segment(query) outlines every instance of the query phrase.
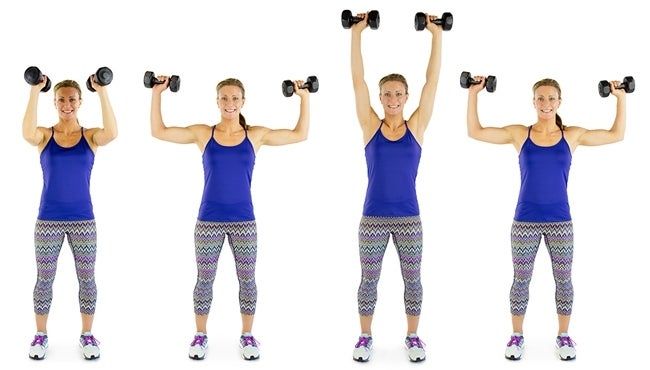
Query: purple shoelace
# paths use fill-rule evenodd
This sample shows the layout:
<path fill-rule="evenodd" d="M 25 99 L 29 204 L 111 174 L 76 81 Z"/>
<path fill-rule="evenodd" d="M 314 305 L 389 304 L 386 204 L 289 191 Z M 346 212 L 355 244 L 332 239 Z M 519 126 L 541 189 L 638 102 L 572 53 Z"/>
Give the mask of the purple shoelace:
<path fill-rule="evenodd" d="M 84 346 L 89 345 L 97 346 L 99 343 L 99 341 L 95 339 L 96 338 L 92 335 L 82 335 L 81 337 L 83 341 L 83 344 Z"/>
<path fill-rule="evenodd" d="M 572 347 L 574 347 L 575 343 L 569 336 L 560 336 L 562 337 L 558 337 L 558 343 L 559 347 L 567 346 Z"/>
<path fill-rule="evenodd" d="M 521 342 L 523 341 L 523 336 L 511 336 L 511 337 L 507 345 L 508 347 L 513 345 L 520 346 L 521 346 Z"/>
<path fill-rule="evenodd" d="M 416 337 L 409 337 L 407 338 L 408 342 L 408 348 L 415 347 L 423 348 L 424 341 L 423 343 L 418 336 L 414 336 Z"/>
<path fill-rule="evenodd" d="M 34 338 L 34 339 L 31 344 L 31 346 L 39 345 L 43 345 L 46 338 L 46 336 L 42 335 L 36 335 Z"/>
<path fill-rule="evenodd" d="M 257 347 L 257 342 L 254 338 L 253 336 L 242 336 L 241 338 L 241 342 L 244 347 L 249 345 L 255 347 Z"/>
<path fill-rule="evenodd" d="M 371 339 L 370 337 L 361 336 L 355 346 L 355 348 L 364 347 L 368 347 L 368 345 Z"/>
<path fill-rule="evenodd" d="M 191 344 L 191 346 L 199 345 L 203 346 L 206 338 L 207 338 L 206 336 L 202 335 L 196 335 L 193 340 Z"/>

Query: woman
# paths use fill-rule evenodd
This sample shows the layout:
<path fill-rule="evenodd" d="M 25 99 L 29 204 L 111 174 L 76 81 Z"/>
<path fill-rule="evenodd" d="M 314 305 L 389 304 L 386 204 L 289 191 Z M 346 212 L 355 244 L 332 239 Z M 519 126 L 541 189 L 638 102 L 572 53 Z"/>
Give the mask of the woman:
<path fill-rule="evenodd" d="M 406 346 L 410 361 L 421 361 L 425 359 L 424 345 L 417 334 L 422 298 L 422 288 L 420 280 L 420 265 L 422 253 L 422 231 L 415 185 L 424 134 L 432 114 L 440 67 L 441 37 L 442 28 L 431 22 L 437 17 L 427 15 L 427 28 L 432 34 L 431 52 L 426 73 L 426 79 L 421 95 L 419 105 L 408 120 L 404 119 L 403 110 L 408 97 L 408 86 L 405 78 L 398 74 L 389 74 L 379 81 L 380 98 L 385 118 L 381 119 L 370 105 L 369 91 L 364 78 L 364 70 L 361 51 L 361 32 L 368 26 L 366 13 L 356 15 L 363 19 L 351 27 L 351 61 L 352 77 L 355 94 L 357 117 L 362 128 L 369 179 L 363 213 L 359 228 L 359 245 L 362 276 L 358 294 L 358 310 L 360 317 L 361 334 L 353 352 L 353 360 L 364 362 L 369 360 L 372 350 L 372 338 L 371 325 L 377 297 L 377 286 L 381 269 L 381 262 L 391 234 L 399 255 L 405 288 L 404 298 L 407 318 Z"/>
<path fill-rule="evenodd" d="M 259 358 L 258 344 L 251 333 L 256 305 L 257 292 L 254 277 L 257 245 L 256 226 L 250 190 L 252 174 L 256 153 L 262 145 L 284 145 L 300 142 L 307 138 L 309 126 L 309 94 L 300 80 L 294 82 L 295 93 L 301 98 L 300 115 L 294 130 L 283 129 L 274 130 L 261 126 L 249 126 L 240 111 L 245 103 L 245 92 L 243 84 L 238 79 L 228 78 L 217 85 L 217 102 L 221 115 L 221 121 L 215 125 L 197 124 L 186 127 L 167 127 L 163 122 L 161 111 L 161 94 L 168 86 L 168 76 L 158 76 L 165 83 L 154 86 L 152 90 L 151 123 L 152 135 L 158 139 L 181 144 L 195 144 L 202 153 L 204 170 L 205 186 L 195 230 L 195 246 L 198 274 L 194 294 L 194 307 L 197 332 L 189 348 L 189 357 L 198 360 L 205 358 L 207 347 L 207 321 L 213 294 L 212 289 L 219 255 L 226 235 L 233 252 L 239 283 L 239 298 L 242 321 L 242 333 L 240 339 L 241 356 L 249 361 Z"/>
<path fill-rule="evenodd" d="M 592 146 L 612 143 L 623 140 L 625 129 L 625 92 L 618 88 L 619 81 L 610 81 L 611 92 L 617 99 L 616 117 L 610 130 L 589 130 L 575 126 L 565 126 L 557 112 L 561 102 L 561 88 L 555 80 L 543 79 L 533 85 L 533 103 L 537 113 L 537 122 L 530 126 L 512 125 L 499 128 L 481 126 L 477 111 L 477 95 L 485 86 L 485 77 L 476 76 L 481 83 L 469 87 L 467 126 L 469 136 L 478 140 L 496 144 L 512 144 L 518 152 L 521 175 L 521 187 L 511 232 L 514 279 L 510 294 L 513 333 L 506 349 L 505 356 L 512 361 L 520 359 L 524 351 L 523 323 L 528 301 L 528 289 L 532 274 L 534 261 L 542 236 L 550 254 L 556 287 L 556 305 L 559 327 L 556 343 L 557 355 L 563 360 L 571 360 L 576 358 L 574 343 L 568 334 L 569 324 L 573 300 L 573 289 L 571 279 L 571 269 L 573 253 L 573 230 L 567 194 L 567 183 L 573 152 L 580 145 Z"/>
<path fill-rule="evenodd" d="M 98 342 L 91 332 L 93 322 L 97 292 L 94 275 L 94 268 L 96 252 L 96 227 L 89 187 L 96 149 L 111 142 L 117 135 L 116 121 L 108 96 L 107 87 L 97 83 L 93 76 L 90 81 L 101 102 L 103 128 L 86 129 L 80 125 L 77 114 L 82 102 L 81 90 L 77 82 L 70 80 L 60 81 L 54 88 L 54 104 L 60 120 L 50 128 L 37 126 L 37 108 L 40 92 L 49 78 L 44 75 L 39 84 L 32 86 L 29 100 L 23 123 L 23 138 L 39 149 L 44 181 L 38 217 L 35 228 L 35 247 L 38 275 L 33 295 L 37 332 L 31 344 L 29 355 L 31 359 L 45 359 L 48 346 L 47 323 L 52 297 L 52 288 L 56 271 L 57 260 L 66 234 L 74 256 L 79 286 L 79 297 L 82 325 L 80 344 L 85 359 L 95 359 L 100 357 Z"/>

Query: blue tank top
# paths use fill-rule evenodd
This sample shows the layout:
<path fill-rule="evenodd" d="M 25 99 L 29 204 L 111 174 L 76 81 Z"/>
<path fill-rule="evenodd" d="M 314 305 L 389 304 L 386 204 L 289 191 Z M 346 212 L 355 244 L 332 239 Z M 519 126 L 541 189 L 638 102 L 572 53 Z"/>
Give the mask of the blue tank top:
<path fill-rule="evenodd" d="M 363 212 L 363 216 L 395 217 L 414 216 L 419 215 L 419 209 L 416 191 L 416 180 L 421 153 L 421 147 L 407 126 L 405 134 L 398 140 L 392 141 L 386 138 L 381 131 L 381 127 L 384 123 L 382 119 L 379 129 L 365 147 L 365 152 L 368 175 L 368 184 Z"/>
<path fill-rule="evenodd" d="M 240 144 L 233 146 L 225 146 L 218 143 L 214 137 L 215 126 L 213 126 L 211 137 L 206 146 L 203 153 L 204 181 L 204 189 L 198 217 L 200 221 L 226 222 L 245 221 L 255 220 L 250 189 L 253 169 L 255 162 L 255 152 L 245 130 L 246 137 Z"/>
<path fill-rule="evenodd" d="M 559 142 L 552 146 L 547 147 L 535 145 L 530 138 L 531 125 L 528 130 L 528 136 L 521 149 L 519 156 L 519 160 L 521 176 L 521 186 L 514 218 L 517 221 L 540 222 L 551 222 L 570 221 L 571 218 L 567 192 L 567 185 L 572 156 L 570 147 L 564 136 L 564 131 Z"/>
<path fill-rule="evenodd" d="M 54 138 L 54 130 L 52 126 L 52 135 L 39 156 L 43 174 L 43 187 L 39 211 L 38 219 L 43 220 L 66 221 L 77 221 L 94 219 L 93 208 L 90 195 L 90 179 L 95 155 L 85 138 L 83 128 L 81 128 L 81 137 L 78 143 L 71 147 L 61 147 Z"/>

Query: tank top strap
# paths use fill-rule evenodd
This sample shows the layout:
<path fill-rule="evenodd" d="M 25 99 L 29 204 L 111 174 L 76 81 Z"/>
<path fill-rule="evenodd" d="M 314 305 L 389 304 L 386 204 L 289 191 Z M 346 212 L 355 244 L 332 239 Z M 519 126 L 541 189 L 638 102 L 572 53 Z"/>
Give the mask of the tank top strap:
<path fill-rule="evenodd" d="M 561 127 L 561 129 L 560 127 L 562 137 L 564 140 L 564 128 Z"/>
<path fill-rule="evenodd" d="M 404 120 L 404 124 L 408 130 L 408 127 L 407 120 Z"/>
<path fill-rule="evenodd" d="M 528 130 L 527 139 L 530 139 L 530 135 L 532 127 L 532 125 L 528 127 Z"/>
<path fill-rule="evenodd" d="M 216 126 L 217 125 L 213 125 L 212 127 L 211 134 L 211 139 L 214 139 L 214 134 Z"/>
<path fill-rule="evenodd" d="M 248 128 L 244 128 L 245 136 L 246 140 L 248 137 Z"/>

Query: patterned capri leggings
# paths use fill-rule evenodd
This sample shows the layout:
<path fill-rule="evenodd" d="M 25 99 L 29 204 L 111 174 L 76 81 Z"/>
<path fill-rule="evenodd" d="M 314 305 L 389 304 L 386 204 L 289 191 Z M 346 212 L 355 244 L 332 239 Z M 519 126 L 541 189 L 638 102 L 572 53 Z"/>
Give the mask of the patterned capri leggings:
<path fill-rule="evenodd" d="M 511 236 L 512 254 L 514 269 L 514 278 L 510 293 L 511 314 L 516 315 L 525 315 L 529 296 L 529 286 L 532 276 L 535 258 L 542 236 L 549 252 L 551 259 L 556 288 L 555 296 L 557 313 L 561 315 L 570 315 L 572 310 L 573 296 L 573 288 L 571 278 L 571 272 L 573 253 L 573 227 L 571 221 L 559 222 L 523 222 L 513 221 Z"/>
<path fill-rule="evenodd" d="M 218 260 L 226 235 L 235 259 L 236 269 L 239 282 L 239 293 L 240 313 L 253 316 L 256 307 L 257 291 L 255 280 L 255 272 L 257 241 L 256 226 L 255 220 L 239 222 L 219 222 L 197 221 L 195 229 L 195 247 L 197 267 L 197 280 L 194 292 L 194 310 L 196 315 L 205 315 L 209 313 L 213 295 L 213 284 L 215 279 Z"/>
<path fill-rule="evenodd" d="M 79 303 L 81 313 L 90 315 L 94 314 L 97 296 L 97 290 L 94 275 L 94 269 L 96 254 L 96 227 L 95 220 L 75 221 L 55 221 L 37 220 L 34 233 L 36 262 L 38 275 L 33 294 L 34 312 L 39 315 L 44 315 L 49 313 L 53 295 L 52 288 L 56 272 L 57 262 L 63 243 L 64 237 L 67 236 L 69 246 L 71 247 L 75 262 L 75 266 L 79 285 Z"/>
<path fill-rule="evenodd" d="M 420 267 L 422 255 L 422 229 L 420 216 L 402 217 L 371 217 L 363 216 L 359 228 L 359 247 L 362 272 L 361 283 L 358 290 L 358 306 L 359 314 L 363 316 L 373 315 L 377 299 L 377 287 L 380 276 L 383 257 L 391 234 L 399 256 L 405 288 L 404 294 L 405 310 L 407 315 L 420 316 L 423 292 L 420 277 Z"/>

